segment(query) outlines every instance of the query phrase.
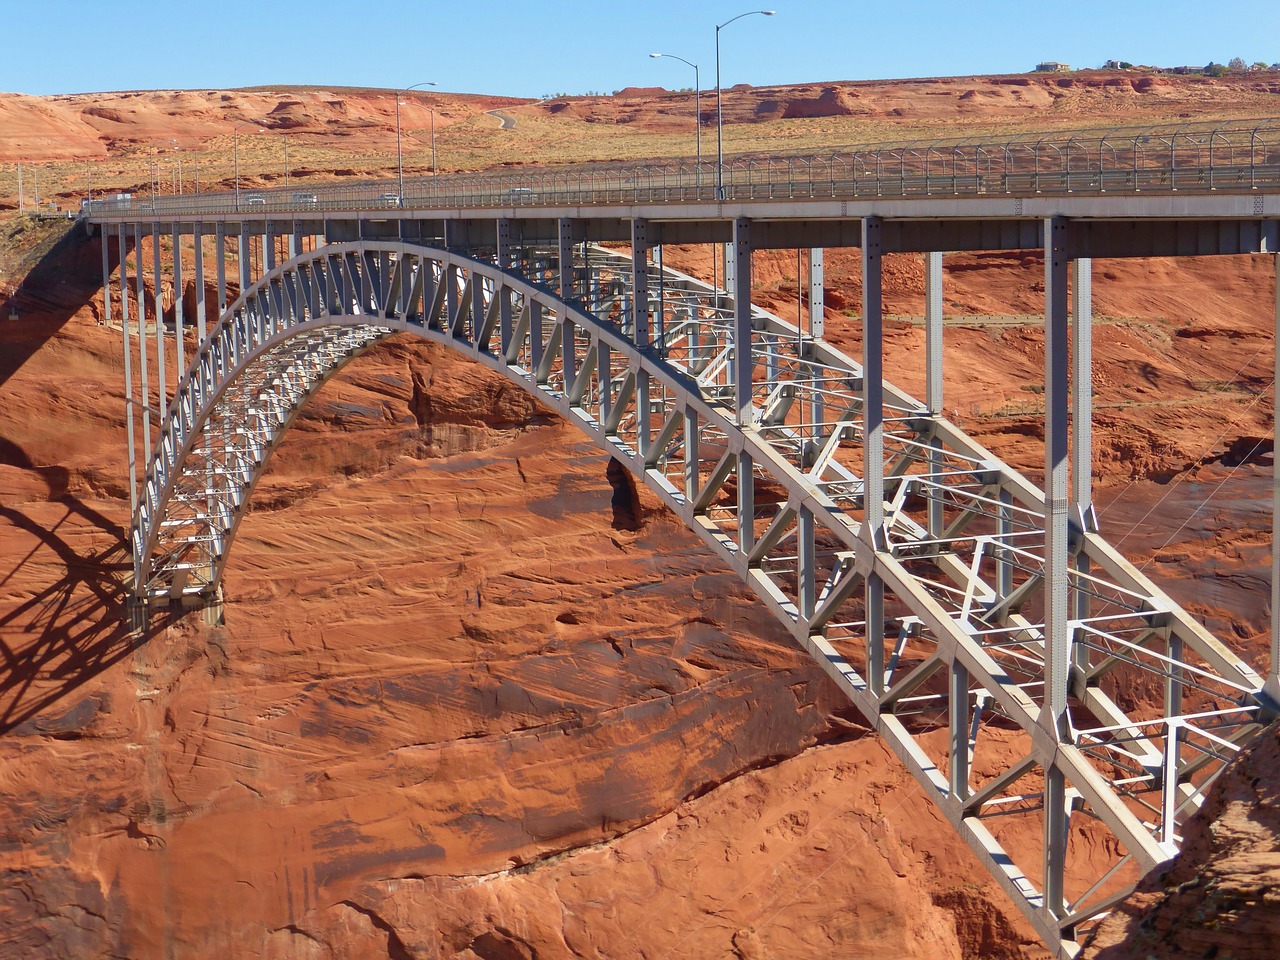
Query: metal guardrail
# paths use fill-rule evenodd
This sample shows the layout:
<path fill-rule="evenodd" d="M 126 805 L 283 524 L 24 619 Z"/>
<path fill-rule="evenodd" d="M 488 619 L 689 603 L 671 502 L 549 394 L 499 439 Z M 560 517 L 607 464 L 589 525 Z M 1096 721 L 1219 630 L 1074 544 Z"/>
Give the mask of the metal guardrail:
<path fill-rule="evenodd" d="M 846 199 L 1181 192 L 1192 193 L 1280 190 L 1280 117 L 1211 123 L 1045 132 L 1013 136 L 870 144 L 817 154 L 750 154 L 727 158 L 723 169 L 724 199 L 734 201 L 823 198 Z M 640 203 L 716 202 L 716 163 L 680 159 L 639 164 L 607 163 L 530 169 L 517 172 L 456 174 L 405 179 L 404 195 L 388 191 L 394 180 L 153 197 L 108 198 L 84 204 L 83 213 L 92 217 L 162 216 L 194 213 L 279 212 L 303 213 L 362 209 L 440 209 L 464 206 L 505 208 Z"/>

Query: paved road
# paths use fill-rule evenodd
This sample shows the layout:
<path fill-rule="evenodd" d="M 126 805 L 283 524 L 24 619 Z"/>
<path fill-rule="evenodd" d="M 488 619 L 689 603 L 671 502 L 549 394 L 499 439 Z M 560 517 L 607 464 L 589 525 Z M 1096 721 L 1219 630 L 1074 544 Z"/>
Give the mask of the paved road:
<path fill-rule="evenodd" d="M 484 111 L 490 115 L 494 116 L 500 120 L 500 129 L 513 129 L 516 125 L 516 119 L 513 117 L 499 110 Z"/>

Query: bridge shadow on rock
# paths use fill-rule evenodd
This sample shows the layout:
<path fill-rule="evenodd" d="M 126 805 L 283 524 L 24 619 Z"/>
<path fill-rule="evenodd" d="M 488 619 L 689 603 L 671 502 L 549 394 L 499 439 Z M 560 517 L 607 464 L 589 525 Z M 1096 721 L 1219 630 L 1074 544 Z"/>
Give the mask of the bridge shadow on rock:
<path fill-rule="evenodd" d="M 63 511 L 33 510 L 29 512 L 0 504 L 0 532 L 8 542 L 0 568 L 0 594 L 22 594 L 27 583 L 40 581 L 40 567 L 61 568 L 64 573 L 15 606 L 0 606 L 0 734 L 39 735 L 74 738 L 98 713 L 98 701 L 88 697 L 56 716 L 40 715 L 117 662 L 168 625 L 168 618 L 159 618 L 142 633 L 131 632 L 126 585 L 131 566 L 124 529 L 68 492 L 69 471 L 62 467 L 36 467 L 19 446 L 0 437 L 0 462 L 40 476 L 48 488 L 47 500 L 37 506 L 59 505 Z"/>
<path fill-rule="evenodd" d="M 86 305 L 92 303 L 95 295 L 102 289 L 101 235 L 88 237 L 82 225 L 76 224 L 16 281 L 16 290 L 0 304 L 0 386 L 6 382 Z M 109 244 L 110 268 L 113 274 L 119 267 L 118 244 Z M 17 320 L 10 320 L 11 312 L 16 312 Z"/>

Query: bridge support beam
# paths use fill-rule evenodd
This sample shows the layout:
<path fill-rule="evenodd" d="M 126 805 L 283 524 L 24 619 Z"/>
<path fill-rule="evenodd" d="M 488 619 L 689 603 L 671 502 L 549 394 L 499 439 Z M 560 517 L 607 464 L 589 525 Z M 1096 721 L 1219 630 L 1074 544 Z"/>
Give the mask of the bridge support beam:
<path fill-rule="evenodd" d="M 752 378 L 754 363 L 751 300 L 751 221 L 745 217 L 734 220 L 732 252 L 733 281 L 730 292 L 734 299 L 734 353 L 733 368 L 737 422 L 741 426 L 749 426 L 754 418 L 752 398 Z"/>
<path fill-rule="evenodd" d="M 1072 399 L 1071 499 L 1075 520 L 1081 527 L 1080 535 L 1096 529 L 1092 499 L 1092 326 L 1091 259 L 1078 257 L 1072 261 L 1071 307 L 1072 355 L 1071 395 Z M 1071 617 L 1084 620 L 1090 613 L 1090 595 L 1081 580 L 1072 592 Z M 1083 575 L 1090 574 L 1090 561 L 1085 551 L 1079 551 L 1074 561 L 1076 570 Z M 1088 653 L 1082 646 L 1075 651 L 1077 658 Z"/>
<path fill-rule="evenodd" d="M 1060 742 L 1071 739 L 1067 699 L 1072 644 L 1068 621 L 1069 550 L 1068 545 L 1068 423 L 1069 343 L 1067 222 L 1057 216 L 1044 222 L 1045 292 L 1045 482 L 1046 526 L 1044 578 L 1045 686 L 1040 723 L 1051 739 Z M 1048 759 L 1044 766 L 1044 899 L 1046 913 L 1057 918 L 1065 913 L 1064 883 L 1068 821 L 1065 774 Z"/>
<path fill-rule="evenodd" d="M 179 223 L 173 221 L 170 225 L 173 263 L 173 279 L 175 318 L 175 388 L 185 370 L 185 350 L 183 296 L 182 251 L 182 237 Z"/>
<path fill-rule="evenodd" d="M 241 222 L 238 240 L 238 260 L 240 291 L 242 295 L 251 285 L 250 241 L 249 226 L 248 222 Z"/>
<path fill-rule="evenodd" d="M 125 412 L 131 516 L 136 515 L 138 504 L 138 475 L 134 416 L 135 398 L 132 368 L 132 347 L 130 341 L 130 327 L 127 264 L 127 236 L 125 224 L 121 223 L 117 232 L 120 273 L 124 389 L 125 393 Z M 111 289 L 109 282 L 109 263 L 107 250 L 110 234 L 104 225 L 102 235 L 104 251 L 104 282 L 105 316 L 109 322 L 110 316 Z M 136 555 L 134 561 L 135 586 L 140 582 Z"/>
<path fill-rule="evenodd" d="M 165 347 L 163 316 L 161 253 L 161 238 L 160 223 L 154 221 L 151 226 L 153 254 L 152 267 L 154 310 L 156 329 L 157 400 L 156 409 L 157 427 L 161 425 L 167 405 L 167 393 Z"/>
<path fill-rule="evenodd" d="M 207 335 L 207 318 L 208 310 L 204 271 L 204 263 L 205 247 L 202 222 L 196 221 L 193 225 L 193 252 L 196 318 L 198 338 L 198 345 L 203 345 Z"/>
<path fill-rule="evenodd" d="M 862 222 L 862 250 L 863 430 L 863 521 L 861 536 L 870 550 L 877 552 L 884 548 L 884 479 L 882 263 L 883 259 L 882 220 L 878 217 L 867 217 Z M 884 581 L 872 568 L 865 576 L 866 658 L 868 681 L 874 694 L 880 697 L 884 692 Z"/>
<path fill-rule="evenodd" d="M 223 221 L 217 221 L 215 225 L 215 255 L 218 316 L 220 317 L 225 313 L 227 301 L 226 286 L 226 238 L 225 225 Z"/>
<path fill-rule="evenodd" d="M 808 335 L 814 339 L 820 339 L 824 336 L 825 328 L 824 303 L 825 299 L 824 264 L 824 248 L 818 247 L 809 250 L 808 297 L 809 304 L 808 315 Z"/>
<path fill-rule="evenodd" d="M 144 248 L 142 227 L 140 223 L 134 223 L 134 244 L 136 257 L 135 272 L 138 319 L 139 360 L 141 375 L 141 395 L 140 400 L 142 413 L 143 457 L 144 463 L 149 464 L 151 459 L 150 391 L 149 387 L 147 338 L 146 331 L 146 297 L 144 277 Z"/>
<path fill-rule="evenodd" d="M 943 322 L 943 252 L 937 251 L 925 253 L 926 406 L 932 418 L 942 417 L 944 409 Z M 940 537 L 944 528 L 944 502 L 940 494 L 936 492 L 929 500 L 927 515 L 928 528 L 931 536 Z M 943 470 L 943 452 L 938 442 L 931 440 L 929 459 L 930 472 L 936 476 Z"/>

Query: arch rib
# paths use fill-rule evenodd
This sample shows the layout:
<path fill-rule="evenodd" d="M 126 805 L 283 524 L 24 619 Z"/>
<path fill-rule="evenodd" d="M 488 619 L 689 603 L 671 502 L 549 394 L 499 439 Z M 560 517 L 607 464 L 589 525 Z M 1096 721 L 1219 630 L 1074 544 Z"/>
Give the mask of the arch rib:
<path fill-rule="evenodd" d="M 1042 820 L 1044 837 L 1061 836 L 1035 791 L 1019 783 L 1037 770 L 1063 780 L 1070 824 L 1089 818 L 1142 870 L 1172 855 L 1180 822 L 1197 807 L 1210 777 L 1257 727 L 1265 707 L 1260 679 L 1090 530 L 1074 529 L 1072 548 L 1091 560 L 1071 575 L 1070 589 L 1091 596 L 1090 616 L 1070 622 L 1069 726 L 1057 737 L 1037 722 L 1045 697 L 1045 501 L 1042 492 L 926 407 L 886 383 L 883 404 L 883 503 L 868 511 L 861 469 L 864 434 L 862 369 L 857 363 L 763 311 L 754 310 L 750 364 L 735 363 L 734 314 L 716 290 L 664 269 L 655 344 L 638 347 L 625 333 L 635 323 L 630 260 L 592 247 L 577 300 L 559 300 L 557 250 L 525 250 L 517 272 L 444 250 L 399 242 L 362 241 L 323 247 L 277 266 L 232 304 L 196 353 L 170 404 L 132 530 L 138 594 L 151 602 L 211 594 L 217 587 L 246 504 L 273 451 L 310 395 L 350 359 L 392 334 L 408 332 L 448 347 L 503 374 L 558 412 L 636 474 L 747 583 L 888 742 L 1048 944 L 1061 956 L 1075 955 L 1074 933 L 1108 906 L 1128 881 L 1106 874 L 1093 890 L 1067 891 L 1062 875 L 1037 884 L 1035 857 L 1005 848 L 990 817 L 1011 809 Z M 1111 694 L 1135 675 L 1165 684 L 1168 700 L 1158 717 L 1127 713 Z M 997 728 L 1016 729 L 1016 760 L 978 785 L 972 755 L 1003 735 Z M 870 640 L 883 655 L 868 659 L 862 582 L 873 574 L 884 583 L 885 635 Z M 737 424 L 734 369 L 751 371 L 751 422 Z M 941 505 L 942 530 L 928 523 L 929 504 Z M 882 537 L 863 528 L 882 512 Z M 1071 857 L 1057 857 L 1054 870 L 1069 870 Z"/>

